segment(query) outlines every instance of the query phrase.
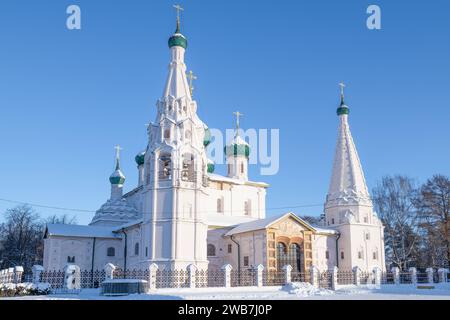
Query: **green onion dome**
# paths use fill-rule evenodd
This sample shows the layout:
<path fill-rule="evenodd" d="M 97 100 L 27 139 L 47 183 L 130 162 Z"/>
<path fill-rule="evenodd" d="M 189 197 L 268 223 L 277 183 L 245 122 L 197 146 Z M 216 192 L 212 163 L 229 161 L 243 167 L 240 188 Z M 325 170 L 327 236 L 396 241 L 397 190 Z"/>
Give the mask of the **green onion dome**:
<path fill-rule="evenodd" d="M 350 113 L 350 109 L 349 108 L 345 103 L 343 97 L 341 97 L 341 102 L 340 106 L 337 110 L 337 115 L 339 116 L 344 115 L 348 115 Z"/>
<path fill-rule="evenodd" d="M 145 151 L 142 152 L 136 155 L 135 160 L 138 166 L 140 166 L 144 164 L 145 158 L 145 153 L 146 155 Z"/>
<path fill-rule="evenodd" d="M 124 184 L 125 180 L 125 176 L 123 174 L 120 169 L 116 169 L 116 171 L 111 175 L 109 179 L 111 184 L 116 185 L 120 185 Z"/>
<path fill-rule="evenodd" d="M 207 127 L 205 127 L 204 138 L 203 143 L 206 148 L 211 142 L 211 132 L 209 128 Z"/>
<path fill-rule="evenodd" d="M 123 173 L 121 172 L 120 167 L 118 159 L 116 163 L 116 168 L 115 170 L 112 174 L 109 179 L 111 184 L 116 185 L 123 185 L 125 181 L 125 177 Z"/>
<path fill-rule="evenodd" d="M 226 156 L 244 156 L 248 158 L 250 155 L 250 147 L 247 142 L 240 137 L 241 136 L 236 136 L 231 143 L 224 148 L 224 153 L 225 151 Z"/>
<path fill-rule="evenodd" d="M 207 170 L 208 173 L 214 173 L 215 169 L 215 164 L 212 160 L 208 159 Z"/>

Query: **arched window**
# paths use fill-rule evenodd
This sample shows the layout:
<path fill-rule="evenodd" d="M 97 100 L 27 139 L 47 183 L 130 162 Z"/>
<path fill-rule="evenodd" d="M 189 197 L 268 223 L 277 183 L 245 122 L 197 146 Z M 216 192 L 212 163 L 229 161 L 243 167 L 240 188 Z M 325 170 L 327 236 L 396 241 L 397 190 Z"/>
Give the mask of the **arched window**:
<path fill-rule="evenodd" d="M 244 172 L 244 163 L 241 163 L 241 174 L 245 173 Z"/>
<path fill-rule="evenodd" d="M 134 253 L 135 255 L 139 255 L 139 243 L 136 243 L 134 249 Z"/>
<path fill-rule="evenodd" d="M 171 155 L 169 154 L 163 154 L 160 156 L 160 160 L 159 167 L 160 165 L 159 174 L 159 178 L 164 180 L 165 179 L 170 179 L 171 173 Z"/>
<path fill-rule="evenodd" d="M 214 245 L 212 244 L 208 244 L 207 247 L 207 256 L 216 256 L 216 249 Z"/>
<path fill-rule="evenodd" d="M 115 248 L 113 247 L 109 247 L 107 250 L 107 256 L 110 257 L 114 257 L 115 255 Z"/>
<path fill-rule="evenodd" d="M 303 269 L 303 256 L 302 251 L 299 245 L 294 243 L 290 245 L 287 262 L 288 262 L 288 264 L 292 266 L 292 270 L 295 272 L 301 272 Z"/>
<path fill-rule="evenodd" d="M 248 216 L 249 215 L 251 215 L 251 200 L 247 200 L 246 202 L 245 200 L 244 207 L 244 214 Z"/>

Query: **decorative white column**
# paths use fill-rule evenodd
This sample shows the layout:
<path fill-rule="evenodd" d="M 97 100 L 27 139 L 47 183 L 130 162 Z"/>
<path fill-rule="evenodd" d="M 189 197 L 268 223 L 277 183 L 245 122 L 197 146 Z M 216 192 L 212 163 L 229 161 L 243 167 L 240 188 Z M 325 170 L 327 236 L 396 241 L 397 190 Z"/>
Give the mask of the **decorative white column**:
<path fill-rule="evenodd" d="M 319 274 L 320 272 L 318 268 L 313 265 L 313 266 L 310 267 L 310 271 L 311 283 L 314 287 L 318 288 L 319 286 Z"/>
<path fill-rule="evenodd" d="M 374 278 L 374 283 L 377 287 L 381 286 L 381 281 L 382 271 L 379 267 L 375 267 L 373 270 Z"/>
<path fill-rule="evenodd" d="M 17 284 L 22 282 L 22 277 L 24 270 L 25 269 L 21 266 L 16 266 L 14 269 L 14 282 Z"/>
<path fill-rule="evenodd" d="M 411 267 L 410 269 L 409 267 L 409 271 L 411 276 L 411 283 L 415 285 L 417 284 L 417 269 L 415 267 Z"/>
<path fill-rule="evenodd" d="M 37 285 L 38 284 L 41 282 L 41 274 L 44 270 L 43 266 L 39 265 L 34 265 L 32 268 L 32 280 L 33 284 Z"/>
<path fill-rule="evenodd" d="M 225 265 L 221 268 L 223 270 L 224 274 L 224 285 L 226 288 L 230 288 L 231 286 L 231 270 L 233 269 L 231 265 L 229 264 Z"/>
<path fill-rule="evenodd" d="M 396 285 L 400 285 L 400 269 L 397 267 L 393 267 L 391 270 L 391 271 L 393 274 L 394 282 Z"/>
<path fill-rule="evenodd" d="M 338 272 L 339 270 L 337 266 L 334 266 L 330 271 L 332 276 L 331 277 L 332 286 L 332 290 L 337 290 L 338 284 Z"/>
<path fill-rule="evenodd" d="M 109 263 L 104 266 L 104 270 L 106 274 L 106 278 L 107 280 L 111 280 L 114 279 L 114 271 L 116 270 L 116 266 L 111 263 Z"/>
<path fill-rule="evenodd" d="M 196 274 L 197 268 L 194 264 L 190 264 L 187 268 L 188 274 L 188 278 L 189 288 L 195 288 L 196 286 Z"/>
<path fill-rule="evenodd" d="M 433 274 L 434 276 L 434 272 L 433 268 L 427 268 L 426 270 L 428 283 L 431 284 L 435 283 L 434 282 L 434 279 Z"/>
<path fill-rule="evenodd" d="M 6 282 L 10 283 L 13 283 L 14 281 L 14 268 L 8 268 L 8 272 L 7 270 L 8 276 L 7 274 L 8 281 Z"/>
<path fill-rule="evenodd" d="M 447 274 L 447 269 L 441 268 L 439 270 L 438 268 L 439 283 L 444 283 L 446 282 Z"/>
<path fill-rule="evenodd" d="M 261 264 L 257 266 L 256 271 L 257 272 L 256 277 L 257 287 L 263 287 L 263 276 L 264 266 Z"/>
<path fill-rule="evenodd" d="M 158 265 L 154 263 L 152 263 L 149 267 L 149 277 L 148 281 L 149 285 L 149 290 L 156 290 L 157 275 Z"/>
<path fill-rule="evenodd" d="M 283 269 L 285 278 L 285 284 L 288 284 L 292 282 L 291 280 L 292 266 L 290 265 L 286 265 L 281 269 Z"/>
<path fill-rule="evenodd" d="M 65 288 L 70 290 L 75 289 L 80 289 L 81 287 L 81 281 L 80 267 L 76 265 L 66 265 L 64 268 L 65 277 L 64 278 L 64 286 Z"/>
<path fill-rule="evenodd" d="M 356 286 L 360 286 L 361 282 L 361 269 L 357 266 L 355 267 L 354 267 L 352 271 L 353 271 L 354 277 L 354 283 Z"/>

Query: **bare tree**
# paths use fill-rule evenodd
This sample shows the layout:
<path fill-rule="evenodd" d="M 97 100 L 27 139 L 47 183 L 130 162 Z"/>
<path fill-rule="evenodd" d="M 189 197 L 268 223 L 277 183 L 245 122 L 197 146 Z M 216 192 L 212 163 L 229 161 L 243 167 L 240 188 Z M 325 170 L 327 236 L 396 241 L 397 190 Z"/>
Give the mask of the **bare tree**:
<path fill-rule="evenodd" d="M 428 242 L 426 252 L 428 255 L 428 259 L 433 266 L 440 267 L 450 266 L 450 242 L 449 238 L 450 200 L 450 179 L 443 175 L 435 175 L 422 186 L 418 195 L 415 200 L 416 205 L 419 209 L 422 226 L 426 231 Z"/>
<path fill-rule="evenodd" d="M 33 264 L 41 262 L 42 252 L 42 246 L 43 224 L 40 222 L 39 217 L 31 207 L 27 206 L 19 206 L 12 209 L 8 209 L 5 214 L 7 220 L 0 225 L 0 244 L 1 249 L 0 253 L 1 267 L 23 266 L 26 270 L 30 270 Z"/>
<path fill-rule="evenodd" d="M 403 270 L 407 269 L 410 265 L 417 262 L 417 255 L 419 243 L 419 223 L 416 209 L 413 201 L 417 191 L 414 181 L 407 177 L 398 175 L 393 177 L 387 176 L 382 178 L 382 180 L 373 191 L 373 200 L 375 208 L 379 216 L 385 227 L 385 244 L 386 258 L 388 263 L 397 266 Z"/>
<path fill-rule="evenodd" d="M 76 224 L 76 217 L 74 216 L 70 216 L 66 214 L 62 214 L 64 215 L 53 215 L 47 218 L 45 221 L 48 224 Z"/>

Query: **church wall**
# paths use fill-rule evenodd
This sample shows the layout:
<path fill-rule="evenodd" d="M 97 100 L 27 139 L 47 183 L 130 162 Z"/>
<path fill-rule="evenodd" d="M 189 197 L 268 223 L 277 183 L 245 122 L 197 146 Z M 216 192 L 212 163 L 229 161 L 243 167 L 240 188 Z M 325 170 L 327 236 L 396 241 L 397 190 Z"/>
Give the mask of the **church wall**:
<path fill-rule="evenodd" d="M 336 236 L 332 235 L 314 234 L 313 237 L 313 265 L 317 267 L 321 271 L 325 271 L 333 268 L 336 264 Z"/>
<path fill-rule="evenodd" d="M 235 185 L 227 183 L 217 182 L 211 182 L 210 186 L 207 190 L 208 196 L 206 199 L 206 205 L 204 210 L 211 213 L 219 213 L 225 216 L 239 216 L 249 218 L 261 219 L 265 218 L 265 202 L 266 190 L 263 188 L 246 185 Z M 245 215 L 245 202 L 250 200 L 250 215 Z M 217 199 L 223 199 L 222 212 L 218 212 Z"/>

